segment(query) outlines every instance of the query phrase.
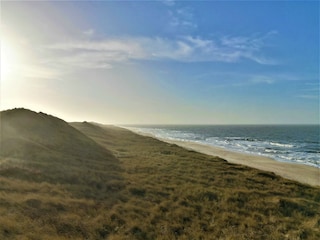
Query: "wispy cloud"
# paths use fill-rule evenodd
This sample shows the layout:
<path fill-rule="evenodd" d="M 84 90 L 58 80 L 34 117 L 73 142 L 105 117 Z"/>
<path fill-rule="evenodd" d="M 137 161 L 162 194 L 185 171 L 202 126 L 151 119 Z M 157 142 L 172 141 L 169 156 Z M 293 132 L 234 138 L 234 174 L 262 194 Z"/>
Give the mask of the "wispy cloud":
<path fill-rule="evenodd" d="M 319 100 L 319 95 L 314 95 L 308 94 L 310 95 L 305 94 L 303 95 L 298 95 L 299 98 L 301 98 L 313 100 Z"/>
<path fill-rule="evenodd" d="M 91 52 L 84 53 L 83 51 L 82 53 L 77 53 L 73 55 L 65 56 L 60 59 L 60 62 L 65 65 L 73 67 L 89 68 L 94 69 L 108 69 L 112 68 L 112 65 L 108 62 L 111 62 L 110 58 L 114 58 L 112 60 L 112 62 L 118 61 L 116 60 L 121 61 L 121 56 L 116 56 L 113 54 L 111 55 L 107 53 Z"/>
<path fill-rule="evenodd" d="M 168 12 L 167 10 L 169 25 L 169 29 L 176 31 L 174 32 L 184 31 L 188 31 L 196 29 L 198 27 L 193 11 L 194 10 L 190 7 L 182 7 L 175 4 L 175 1 L 171 0 L 165 0 L 161 2 L 166 5 L 168 8 Z"/>
<path fill-rule="evenodd" d="M 228 84 L 223 85 L 223 87 L 245 87 L 259 85 L 270 85 L 280 81 L 279 80 L 278 76 L 274 75 L 275 76 L 259 75 L 253 75 L 247 74 L 249 75 L 244 75 L 238 78 L 237 78 L 236 82 L 232 82 L 232 83 L 228 85 Z"/>
<path fill-rule="evenodd" d="M 171 39 L 156 37 L 152 38 L 144 37 L 128 37 L 98 40 L 72 40 L 68 42 L 64 42 L 50 45 L 46 48 L 55 52 L 55 56 L 60 56 L 56 59 L 62 63 L 80 67 L 91 68 L 111 68 L 114 64 L 137 60 L 169 60 L 183 62 L 208 62 L 212 61 L 223 62 L 237 62 L 243 59 L 247 59 L 260 64 L 267 64 L 274 63 L 274 60 L 266 59 L 261 52 L 264 45 L 263 37 L 224 37 L 220 39 L 208 39 L 187 35 L 175 39 Z"/>
<path fill-rule="evenodd" d="M 236 37 L 230 36 L 223 36 L 221 39 L 221 43 L 226 46 L 231 47 L 236 49 L 249 50 L 253 51 L 254 50 L 258 50 L 265 45 L 265 40 L 266 40 L 270 37 L 277 34 L 277 32 L 275 31 L 271 31 L 263 35 L 253 34 L 255 35 L 247 37 L 243 36 L 234 36 Z"/>
<path fill-rule="evenodd" d="M 166 5 L 167 6 L 171 7 L 175 5 L 175 0 L 162 0 L 162 3 Z"/>
<path fill-rule="evenodd" d="M 277 80 L 273 77 L 268 76 L 256 75 L 258 76 L 253 76 L 249 81 L 250 83 L 257 84 L 272 84 Z"/>
<path fill-rule="evenodd" d="M 20 75 L 26 78 L 33 79 L 57 79 L 61 77 L 61 69 L 59 70 L 56 69 L 51 67 L 44 64 L 38 64 L 40 63 L 36 64 L 26 64 L 21 67 L 21 70 Z"/>
<path fill-rule="evenodd" d="M 245 58 L 250 59 L 260 64 L 269 65 L 275 65 L 279 63 L 273 59 L 267 58 L 260 53 L 261 49 L 265 47 L 267 42 L 272 36 L 278 33 L 275 31 L 271 31 L 265 34 L 254 34 L 251 36 L 223 36 L 220 40 L 221 45 L 227 49 L 232 49 L 234 53 L 239 52 L 241 56 Z M 233 56 L 238 57 L 235 53 Z"/>
<path fill-rule="evenodd" d="M 306 88 L 302 89 L 301 90 L 301 94 L 299 95 L 297 95 L 297 97 L 305 99 L 314 100 L 320 100 L 320 95 L 319 97 L 320 91 L 320 89 L 319 82 L 313 83 L 310 82 L 305 84 Z"/>
<path fill-rule="evenodd" d="M 295 82 L 295 84 L 301 84 L 306 80 L 305 76 L 297 74 L 295 76 L 291 73 L 261 73 L 241 72 L 225 72 L 213 71 L 198 75 L 195 75 L 194 78 L 198 83 L 205 82 L 209 81 L 213 83 L 212 88 L 228 88 L 232 87 L 237 88 L 247 87 L 260 85 L 261 86 L 273 85 L 276 87 L 284 83 L 289 84 Z M 306 90 L 301 89 L 301 95 L 311 95 L 316 92 L 311 93 L 311 90 L 315 90 L 315 88 L 309 88 L 310 92 L 304 91 Z"/>
<path fill-rule="evenodd" d="M 82 32 L 83 34 L 84 35 L 89 37 L 93 36 L 94 32 L 95 33 L 94 29 L 90 29 L 86 30 Z"/>
<path fill-rule="evenodd" d="M 185 7 L 185 8 L 172 9 L 168 11 L 169 17 L 169 21 L 170 26 L 176 29 L 185 30 L 189 30 L 196 29 L 198 26 L 195 20 L 193 12 L 191 8 L 189 8 Z"/>

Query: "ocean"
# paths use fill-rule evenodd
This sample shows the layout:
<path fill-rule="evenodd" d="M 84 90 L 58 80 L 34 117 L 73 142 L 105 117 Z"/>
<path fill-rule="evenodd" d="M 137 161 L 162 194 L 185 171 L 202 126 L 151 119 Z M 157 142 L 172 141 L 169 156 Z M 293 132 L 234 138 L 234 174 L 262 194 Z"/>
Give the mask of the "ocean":
<path fill-rule="evenodd" d="M 233 151 L 270 157 L 278 161 L 303 164 L 315 167 L 320 168 L 320 125 L 197 125 L 193 126 L 181 125 L 148 125 L 146 126 L 124 126 L 127 128 L 139 133 L 150 134 L 158 138 L 193 142 L 213 146 L 219 147 Z"/>

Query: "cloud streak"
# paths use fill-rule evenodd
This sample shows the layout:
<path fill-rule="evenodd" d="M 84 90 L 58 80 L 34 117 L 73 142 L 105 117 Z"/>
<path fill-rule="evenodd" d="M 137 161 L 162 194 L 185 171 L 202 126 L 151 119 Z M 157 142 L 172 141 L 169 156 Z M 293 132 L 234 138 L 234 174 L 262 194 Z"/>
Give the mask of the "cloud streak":
<path fill-rule="evenodd" d="M 319 102 L 319 96 L 320 88 L 319 83 L 308 83 L 304 85 L 308 87 L 307 88 L 301 89 L 301 94 L 297 96 L 297 97 L 305 99 L 314 100 L 318 100 Z"/>
<path fill-rule="evenodd" d="M 184 29 L 186 30 L 187 29 L 192 30 L 190 29 L 195 29 L 199 26 L 195 23 L 194 16 L 191 8 L 178 8 L 180 9 L 169 10 L 168 12 L 170 19 L 170 23 L 171 27 Z"/>
<path fill-rule="evenodd" d="M 192 30 L 197 28 L 198 26 L 195 19 L 193 12 L 193 9 L 189 7 L 177 7 L 174 0 L 165 0 L 161 2 L 169 8 L 168 12 L 167 10 L 169 22 L 170 27 L 176 30 Z"/>
<path fill-rule="evenodd" d="M 173 0 L 164 0 L 161 2 L 167 6 L 171 7 L 175 5 L 175 1 Z"/>
<path fill-rule="evenodd" d="M 208 39 L 187 35 L 175 39 L 171 39 L 156 37 L 127 37 L 98 40 L 72 40 L 68 42 L 53 44 L 46 48 L 54 52 L 54 56 L 58 56 L 58 60 L 62 63 L 85 68 L 110 68 L 115 64 L 138 60 L 160 61 L 167 60 L 182 62 L 223 62 L 227 63 L 238 62 L 245 59 L 250 60 L 259 64 L 274 64 L 275 61 L 264 57 L 261 50 L 264 46 L 265 36 L 255 37 L 225 37 L 218 39 Z"/>

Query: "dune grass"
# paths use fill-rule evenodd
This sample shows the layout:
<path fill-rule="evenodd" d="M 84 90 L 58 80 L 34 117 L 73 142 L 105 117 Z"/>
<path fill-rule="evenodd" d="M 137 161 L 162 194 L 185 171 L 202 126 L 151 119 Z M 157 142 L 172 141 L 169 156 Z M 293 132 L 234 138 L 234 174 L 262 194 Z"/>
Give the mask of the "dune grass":
<path fill-rule="evenodd" d="M 139 136 L 124 130 L 112 127 L 104 128 L 104 132 L 93 126 L 78 126 L 78 128 L 97 142 L 111 150 L 119 160 L 124 170 L 123 175 L 126 187 L 123 192 L 126 197 L 126 202 L 113 205 L 114 215 L 123 220 L 119 226 L 109 225 L 110 235 L 122 239 L 267 239 L 317 239 L 320 235 L 319 229 L 320 225 L 320 193 L 319 189 L 281 178 L 269 172 L 265 172 L 238 165 L 228 163 L 223 160 L 180 148 L 175 145 L 164 143 L 152 138 Z"/>
<path fill-rule="evenodd" d="M 140 136 L 123 129 L 111 126 L 103 127 L 85 123 L 73 123 L 72 125 L 103 147 L 109 149 L 115 158 L 113 168 L 104 159 L 88 160 L 83 159 L 77 164 L 71 156 L 64 168 L 68 174 L 58 170 L 62 163 L 48 165 L 51 170 L 46 171 L 47 162 L 22 166 L 17 159 L 1 158 L 0 169 L 0 239 L 320 239 L 320 189 L 281 178 L 272 173 L 256 170 L 245 166 L 232 164 L 220 159 L 184 149 L 175 145 L 162 142 L 152 138 Z M 37 174 L 42 174 L 41 179 L 36 178 Z M 45 172 L 50 178 L 46 181 Z"/>

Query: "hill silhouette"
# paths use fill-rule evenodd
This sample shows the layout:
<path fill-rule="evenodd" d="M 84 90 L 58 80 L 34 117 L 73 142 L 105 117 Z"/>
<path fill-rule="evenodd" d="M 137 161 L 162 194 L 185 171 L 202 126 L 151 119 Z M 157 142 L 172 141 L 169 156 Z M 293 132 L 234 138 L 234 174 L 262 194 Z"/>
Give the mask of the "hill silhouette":
<path fill-rule="evenodd" d="M 42 113 L 38 113 L 25 109 L 20 108 L 1 112 L 1 123 L 0 154 L 2 161 L 0 168 L 0 174 L 3 176 L 8 176 L 23 180 L 42 182 L 61 183 L 70 185 L 69 189 L 74 189 L 78 195 L 80 192 L 88 197 L 92 196 L 96 197 L 94 189 L 96 187 L 100 190 L 107 187 L 101 185 L 101 182 L 108 184 L 108 182 L 119 178 L 119 170 L 118 161 L 111 152 L 99 145 L 91 139 L 62 120 L 53 116 Z"/>

